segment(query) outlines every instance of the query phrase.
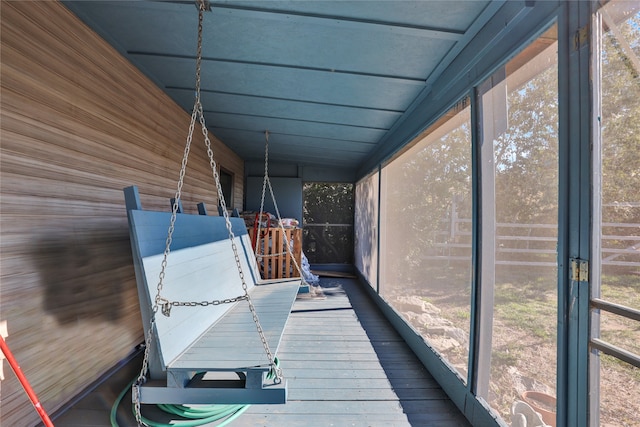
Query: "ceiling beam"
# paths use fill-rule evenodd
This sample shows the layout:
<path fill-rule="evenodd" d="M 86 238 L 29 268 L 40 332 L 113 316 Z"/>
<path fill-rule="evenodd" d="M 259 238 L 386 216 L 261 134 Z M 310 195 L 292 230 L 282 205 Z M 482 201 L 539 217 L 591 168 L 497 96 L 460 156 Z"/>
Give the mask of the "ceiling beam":
<path fill-rule="evenodd" d="M 270 100 L 283 101 L 304 104 L 346 108 L 350 109 L 368 111 L 377 111 L 401 115 L 405 110 L 389 109 L 384 109 L 380 108 L 346 104 L 331 103 L 325 102 L 296 99 L 291 98 L 256 95 L 243 93 L 223 91 L 208 89 L 201 89 L 201 93 L 206 93 L 226 95 L 263 99 Z M 195 91 L 195 87 L 164 86 L 166 90 L 174 90 L 187 91 L 191 93 Z"/>
<path fill-rule="evenodd" d="M 232 16 L 285 21 L 289 23 L 295 22 L 307 25 L 326 25 L 365 31 L 381 31 L 418 37 L 455 41 L 460 40 L 464 34 L 464 31 L 396 23 L 383 21 L 360 19 L 348 17 L 288 11 L 283 11 L 265 8 L 260 8 L 224 3 L 211 2 L 214 14 L 219 13 Z"/>
<path fill-rule="evenodd" d="M 296 134 L 277 131 L 269 130 L 269 135 L 280 135 L 289 137 L 310 139 L 314 139 L 320 141 L 328 141 L 344 143 L 352 144 L 358 144 L 366 146 L 373 146 L 377 144 L 377 142 L 373 142 L 350 139 L 343 139 L 327 137 L 320 137 L 309 135 Z M 216 130 L 227 132 L 241 133 L 249 135 L 254 134 L 264 135 L 264 130 L 250 130 L 242 128 L 227 127 L 214 125 L 209 127 L 215 134 Z"/>
<path fill-rule="evenodd" d="M 324 121 L 316 120 L 309 120 L 305 119 L 284 117 L 280 116 L 237 113 L 225 111 L 207 110 L 202 110 L 206 114 L 213 114 L 235 116 L 245 117 L 250 118 L 271 119 L 295 122 L 309 123 L 342 127 L 367 129 L 387 131 L 387 128 L 372 126 L 366 126 Z"/>
<path fill-rule="evenodd" d="M 202 57 L 202 62 L 211 62 L 235 64 L 248 65 L 261 67 L 290 69 L 308 71 L 312 71 L 355 76 L 362 77 L 369 77 L 392 81 L 417 85 L 425 85 L 424 79 L 402 76 L 371 73 L 326 68 L 305 66 L 263 62 L 256 61 L 236 60 L 222 58 L 206 57 Z M 160 58 L 166 58 L 186 60 L 195 62 L 196 57 L 191 55 L 185 55 L 162 53 L 146 51 L 127 51 L 127 55 L 138 56 L 148 56 Z"/>

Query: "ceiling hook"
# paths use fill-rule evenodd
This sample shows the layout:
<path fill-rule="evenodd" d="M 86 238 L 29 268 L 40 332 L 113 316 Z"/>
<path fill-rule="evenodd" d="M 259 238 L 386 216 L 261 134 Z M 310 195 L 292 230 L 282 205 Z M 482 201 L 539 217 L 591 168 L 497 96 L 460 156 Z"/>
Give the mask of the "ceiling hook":
<path fill-rule="evenodd" d="M 211 5 L 209 1 L 210 0 L 196 0 L 195 4 L 197 9 L 199 10 L 206 11 L 211 11 Z"/>

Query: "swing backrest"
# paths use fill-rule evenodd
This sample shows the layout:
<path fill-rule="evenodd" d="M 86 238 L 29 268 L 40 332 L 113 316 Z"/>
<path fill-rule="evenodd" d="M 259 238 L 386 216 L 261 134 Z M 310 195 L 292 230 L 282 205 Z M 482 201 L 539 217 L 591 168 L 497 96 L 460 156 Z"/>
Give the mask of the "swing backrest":
<path fill-rule="evenodd" d="M 182 214 L 177 215 L 163 283 L 162 297 L 170 301 L 197 302 L 230 299 L 244 294 L 224 217 Z M 147 335 L 157 290 L 171 213 L 142 210 L 136 187 L 127 187 L 125 191 L 133 256 L 142 316 Z M 151 347 L 150 369 L 152 376 L 157 376 L 191 344 L 225 314 L 235 304 L 223 304 L 212 306 L 172 307 L 170 318 L 163 315 L 160 308 L 156 314 L 156 327 L 153 336 L 154 343 Z M 240 261 L 248 291 L 255 285 L 258 276 L 247 230 L 243 218 L 230 218 Z"/>

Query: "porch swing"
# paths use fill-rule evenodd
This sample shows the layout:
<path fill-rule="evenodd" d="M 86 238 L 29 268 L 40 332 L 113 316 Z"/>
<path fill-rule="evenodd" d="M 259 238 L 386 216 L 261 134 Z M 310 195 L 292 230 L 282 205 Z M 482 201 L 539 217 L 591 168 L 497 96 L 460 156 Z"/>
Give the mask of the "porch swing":
<path fill-rule="evenodd" d="M 271 281 L 262 285 L 244 221 L 240 218 L 231 218 L 227 210 L 214 155 L 205 122 L 200 94 L 203 13 L 207 8 L 204 0 L 198 2 L 198 34 L 195 99 L 176 191 L 169 213 L 142 210 L 138 189 L 134 186 L 124 189 L 136 277 L 145 337 L 144 355 L 141 370 L 131 390 L 137 424 L 145 424 L 140 411 L 142 404 L 266 404 L 285 403 L 287 387 L 275 355 L 301 281 Z M 196 119 L 200 123 L 223 217 L 182 213 L 181 195 Z"/>

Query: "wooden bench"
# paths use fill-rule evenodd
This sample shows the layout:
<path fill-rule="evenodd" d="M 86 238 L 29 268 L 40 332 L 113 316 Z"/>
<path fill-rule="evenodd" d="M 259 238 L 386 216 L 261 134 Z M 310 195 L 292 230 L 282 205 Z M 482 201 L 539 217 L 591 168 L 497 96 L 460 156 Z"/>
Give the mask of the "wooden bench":
<path fill-rule="evenodd" d="M 268 359 L 247 302 L 243 300 L 230 304 L 187 307 L 178 306 L 171 309 L 170 317 L 164 316 L 159 308 L 155 318 L 155 329 L 152 333 L 147 381 L 140 389 L 140 403 L 202 404 L 206 403 L 235 404 L 286 403 L 286 381 L 274 385 L 266 378 L 270 368 Z M 244 295 L 224 217 L 178 213 L 163 282 L 162 297 L 172 301 L 196 302 L 229 299 Z M 129 187 L 124 190 L 141 312 L 145 335 L 149 333 L 153 305 L 156 295 L 171 213 L 142 210 L 137 187 Z M 230 218 L 247 287 L 271 351 L 275 356 L 285 326 L 301 281 L 272 281 L 262 284 L 244 222 L 241 218 Z"/>

